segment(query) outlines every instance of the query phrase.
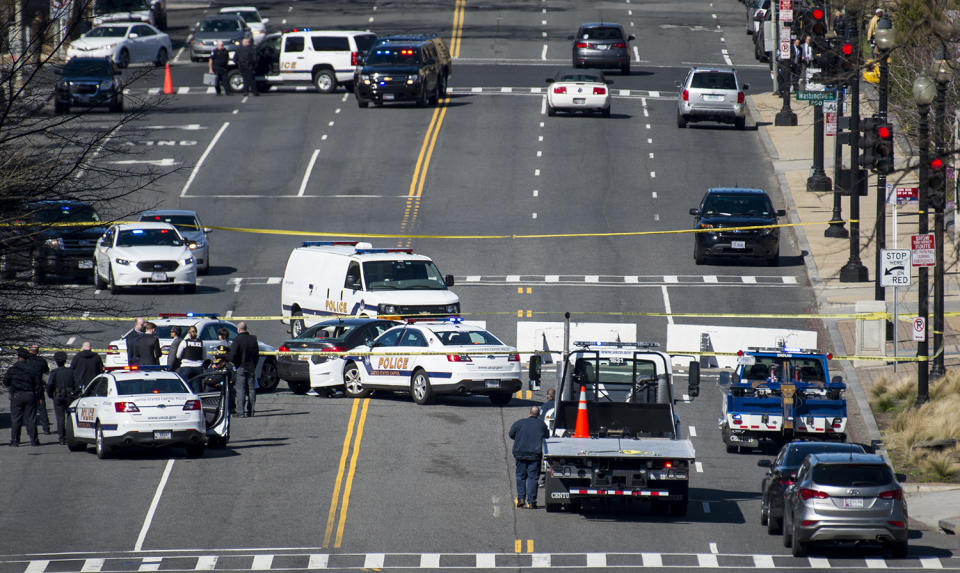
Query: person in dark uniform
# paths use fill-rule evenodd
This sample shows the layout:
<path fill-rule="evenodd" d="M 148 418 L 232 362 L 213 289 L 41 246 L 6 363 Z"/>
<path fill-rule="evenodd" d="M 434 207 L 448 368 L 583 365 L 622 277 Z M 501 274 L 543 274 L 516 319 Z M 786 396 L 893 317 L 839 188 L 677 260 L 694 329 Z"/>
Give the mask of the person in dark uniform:
<path fill-rule="evenodd" d="M 74 372 L 76 388 L 83 389 L 91 379 L 104 371 L 104 367 L 103 362 L 100 356 L 92 351 L 90 341 L 82 342 L 81 351 L 76 354 L 72 360 L 70 365 Z"/>
<path fill-rule="evenodd" d="M 209 73 L 216 74 L 215 90 L 217 95 L 221 95 L 221 88 L 226 95 L 230 95 L 227 82 L 227 68 L 229 64 L 229 52 L 225 49 L 222 41 L 219 41 L 216 46 L 209 59 Z"/>
<path fill-rule="evenodd" d="M 238 334 L 231 346 L 228 359 L 236 366 L 237 390 L 237 404 L 241 409 L 240 417 L 247 417 L 255 415 L 256 391 L 256 370 L 259 359 L 259 346 L 257 337 L 247 332 L 247 326 L 245 322 L 239 322 L 237 326 Z"/>
<path fill-rule="evenodd" d="M 189 326 L 187 336 L 181 343 L 177 351 L 177 358 L 181 365 L 178 372 L 183 379 L 188 382 L 193 392 L 198 394 L 201 390 L 202 380 L 200 376 L 203 372 L 203 365 L 205 357 L 203 342 L 198 336 L 198 331 L 196 326 Z"/>
<path fill-rule="evenodd" d="M 239 70 L 243 76 L 244 90 L 244 95 L 248 95 L 252 92 L 254 96 L 260 96 L 256 82 L 255 77 L 257 58 L 256 51 L 249 38 L 244 38 L 241 45 L 236 52 L 235 58 Z"/>
<path fill-rule="evenodd" d="M 46 360 L 39 353 L 39 344 L 32 344 L 29 350 L 30 356 L 27 361 L 30 366 L 36 369 L 42 383 L 43 378 L 50 372 L 49 366 Z M 37 410 L 36 423 L 43 427 L 44 434 L 51 435 L 51 427 L 46 405 L 45 397 L 42 389 L 37 394 Z"/>
<path fill-rule="evenodd" d="M 537 506 L 537 494 L 543 442 L 549 435 L 548 428 L 540 418 L 540 408 L 532 405 L 526 418 L 516 421 L 509 430 L 509 437 L 514 440 L 513 451 L 516 467 L 517 507 L 524 507 L 534 510 Z"/>
<path fill-rule="evenodd" d="M 141 317 L 135 318 L 135 324 L 133 330 L 128 333 L 124 338 L 126 345 L 128 365 L 133 365 L 137 364 L 134 354 L 134 349 L 137 341 L 143 334 L 143 327 L 145 323 L 144 319 Z"/>
<path fill-rule="evenodd" d="M 21 427 L 25 425 L 31 444 L 35 446 L 39 445 L 36 424 L 37 391 L 42 388 L 42 378 L 37 374 L 36 369 L 27 364 L 30 354 L 25 348 L 17 348 L 17 362 L 9 367 L 4 376 L 2 384 L 9 389 L 10 399 L 11 425 L 11 438 L 10 445 L 14 447 L 19 446 Z"/>
<path fill-rule="evenodd" d="M 180 359 L 178 356 L 178 349 L 183 340 L 181 336 L 181 328 L 178 326 L 171 326 L 171 334 L 173 338 L 168 348 L 167 355 L 167 369 L 176 372 L 180 367 Z"/>
<path fill-rule="evenodd" d="M 162 355 L 158 338 L 155 336 L 156 326 L 153 322 L 145 322 L 144 327 L 145 333 L 138 338 L 135 344 L 134 351 L 134 356 L 135 364 L 142 366 L 156 366 L 160 364 L 159 360 Z"/>
<path fill-rule="evenodd" d="M 65 366 L 67 357 L 66 353 L 58 350 L 54 355 L 54 361 L 58 367 L 50 372 L 46 388 L 46 393 L 53 401 L 60 446 L 65 444 L 65 413 L 77 390 L 75 372 L 71 367 Z"/>

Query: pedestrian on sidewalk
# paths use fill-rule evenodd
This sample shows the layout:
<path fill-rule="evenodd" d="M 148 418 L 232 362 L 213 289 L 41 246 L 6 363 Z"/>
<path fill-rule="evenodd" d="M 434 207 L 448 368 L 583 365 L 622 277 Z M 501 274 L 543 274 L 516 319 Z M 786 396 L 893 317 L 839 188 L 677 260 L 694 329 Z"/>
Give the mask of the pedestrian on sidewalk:
<path fill-rule="evenodd" d="M 509 437 L 514 440 L 513 455 L 515 459 L 517 496 L 516 506 L 535 510 L 537 506 L 538 478 L 542 457 L 543 442 L 549 435 L 547 427 L 539 417 L 541 409 L 537 406 L 532 406 L 527 417 L 517 421 L 512 425 L 509 431 Z"/>

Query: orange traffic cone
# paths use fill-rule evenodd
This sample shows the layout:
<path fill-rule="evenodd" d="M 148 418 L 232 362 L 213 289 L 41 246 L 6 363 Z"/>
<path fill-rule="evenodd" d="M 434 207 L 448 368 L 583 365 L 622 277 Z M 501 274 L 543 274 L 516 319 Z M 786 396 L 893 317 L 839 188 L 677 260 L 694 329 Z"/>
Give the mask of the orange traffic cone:
<path fill-rule="evenodd" d="M 170 95 L 174 94 L 169 62 L 165 67 L 165 72 L 163 90 L 164 95 Z"/>
<path fill-rule="evenodd" d="M 580 393 L 574 438 L 590 438 L 588 423 L 588 417 L 586 399 L 585 386 L 581 385 Z"/>

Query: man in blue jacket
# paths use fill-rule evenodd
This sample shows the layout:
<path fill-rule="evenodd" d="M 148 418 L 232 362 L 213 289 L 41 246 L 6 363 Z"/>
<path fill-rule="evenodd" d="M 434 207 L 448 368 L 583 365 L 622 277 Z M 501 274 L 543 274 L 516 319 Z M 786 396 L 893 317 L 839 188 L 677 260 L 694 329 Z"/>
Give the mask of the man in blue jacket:
<path fill-rule="evenodd" d="M 513 453 L 516 463 L 517 499 L 517 507 L 525 507 L 529 509 L 536 509 L 537 503 L 538 479 L 542 456 L 542 448 L 543 442 L 549 435 L 548 428 L 540 418 L 540 409 L 537 405 L 530 408 L 528 417 L 517 421 L 512 425 L 509 431 L 509 437 L 514 440 Z"/>

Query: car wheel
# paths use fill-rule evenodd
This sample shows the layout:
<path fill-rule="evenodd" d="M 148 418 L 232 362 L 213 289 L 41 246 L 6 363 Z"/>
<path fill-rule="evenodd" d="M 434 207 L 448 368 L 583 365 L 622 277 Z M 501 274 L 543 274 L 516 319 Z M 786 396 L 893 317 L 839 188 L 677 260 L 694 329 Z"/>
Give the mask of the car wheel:
<path fill-rule="evenodd" d="M 509 392 L 491 392 L 488 396 L 492 404 L 500 406 L 509 404 L 512 399 L 513 394 Z"/>
<path fill-rule="evenodd" d="M 76 440 L 74 434 L 73 423 L 68 420 L 65 435 L 66 443 L 69 451 L 76 452 L 85 451 L 87 447 L 85 443 Z"/>
<path fill-rule="evenodd" d="M 620 71 L 621 75 L 629 75 L 630 73 L 630 65 L 628 62 L 628 64 L 621 66 Z"/>
<path fill-rule="evenodd" d="M 423 369 L 419 369 L 414 372 L 411 381 L 411 395 L 414 401 L 419 405 L 426 405 L 434 402 L 434 393 L 427 373 Z"/>
<path fill-rule="evenodd" d="M 198 274 L 203 275 L 208 275 L 209 273 L 210 267 L 209 258 L 209 254 L 208 254 L 206 259 L 206 263 L 204 267 L 198 269 Z"/>
<path fill-rule="evenodd" d="M 789 521 L 784 516 L 783 537 L 782 539 L 784 547 L 789 548 L 793 546 L 792 526 L 788 527 Z"/>
<path fill-rule="evenodd" d="M 130 62 L 130 56 L 128 50 L 125 48 L 121 50 L 119 56 L 118 54 L 118 59 L 116 63 L 118 67 L 122 69 L 127 68 Z"/>
<path fill-rule="evenodd" d="M 696 265 L 702 265 L 706 263 L 706 258 L 704 250 L 702 246 L 695 240 L 695 244 L 694 257 Z"/>
<path fill-rule="evenodd" d="M 294 393 L 298 395 L 305 395 L 310 388 L 309 381 L 287 381 L 288 388 Z"/>
<path fill-rule="evenodd" d="M 279 377 L 276 363 L 272 360 L 265 360 L 261 370 L 261 374 L 258 382 L 260 391 L 265 392 L 271 392 L 275 390 L 279 383 Z"/>
<path fill-rule="evenodd" d="M 305 324 L 299 307 L 293 311 L 293 315 L 291 319 L 290 327 L 290 331 L 291 337 L 296 338 L 300 336 L 305 329 Z"/>
<path fill-rule="evenodd" d="M 801 542 L 797 537 L 797 532 L 795 523 L 793 527 L 792 540 L 792 553 L 791 551 L 793 557 L 804 557 L 807 555 L 809 547 L 809 542 Z"/>
<path fill-rule="evenodd" d="M 313 82 L 318 91 L 322 93 L 330 93 L 334 92 L 337 86 L 337 82 L 336 77 L 333 71 L 328 69 L 316 71 L 313 77 Z"/>
<path fill-rule="evenodd" d="M 195 283 L 193 284 L 187 284 L 183 285 L 183 293 L 186 294 L 195 294 L 197 289 L 197 285 Z"/>
<path fill-rule="evenodd" d="M 98 421 L 95 427 L 95 444 L 97 457 L 100 459 L 106 459 L 110 457 L 111 452 L 111 448 L 104 443 L 104 439 L 102 427 Z"/>
<path fill-rule="evenodd" d="M 243 91 L 245 87 L 242 73 L 238 70 L 235 69 L 228 72 L 226 89 L 231 93 L 239 93 Z"/>
<path fill-rule="evenodd" d="M 361 108 L 368 108 L 369 104 L 369 101 L 363 100 L 359 98 L 357 98 L 358 107 Z"/>
<path fill-rule="evenodd" d="M 100 275 L 97 268 L 96 261 L 94 263 L 93 275 L 93 279 L 94 285 L 96 290 L 101 290 L 105 289 L 107 285 Z"/>
<path fill-rule="evenodd" d="M 36 285 L 40 285 L 46 282 L 46 276 L 42 264 L 42 260 L 38 255 L 34 255 L 32 259 L 31 272 L 31 279 Z"/>
<path fill-rule="evenodd" d="M 745 129 L 745 118 L 743 118 L 739 117 L 735 119 L 735 127 L 737 130 L 741 130 L 741 131 Z"/>
<path fill-rule="evenodd" d="M 547 115 L 551 117 L 558 115 L 556 109 L 552 106 L 548 105 L 547 108 Z"/>
<path fill-rule="evenodd" d="M 423 87 L 420 92 L 416 100 L 417 107 L 426 107 L 429 102 L 429 98 L 425 87 Z"/>
<path fill-rule="evenodd" d="M 610 107 L 607 107 L 602 109 L 601 113 L 603 117 L 605 117 L 609 118 L 611 115 L 611 111 Z"/>
<path fill-rule="evenodd" d="M 121 291 L 121 287 L 117 285 L 115 279 L 114 274 L 112 270 L 112 265 L 108 267 L 108 287 L 112 295 L 118 295 Z"/>
<path fill-rule="evenodd" d="M 688 123 L 685 117 L 678 110 L 677 120 L 678 128 L 682 129 L 687 127 L 687 123 Z"/>
<path fill-rule="evenodd" d="M 441 75 L 438 81 L 438 92 L 441 98 L 446 96 L 447 94 L 448 83 L 448 79 L 446 74 L 441 74 Z"/>
<path fill-rule="evenodd" d="M 370 395 L 370 390 L 363 387 L 362 381 L 357 363 L 350 362 L 344 369 L 343 375 L 344 385 L 344 390 L 347 395 L 354 398 L 364 398 Z"/>
<path fill-rule="evenodd" d="M 163 67 L 167 63 L 168 59 L 168 55 L 167 51 L 165 47 L 161 47 L 157 54 L 157 56 L 154 62 L 156 67 Z"/>
<path fill-rule="evenodd" d="M 63 103 L 59 101 L 55 101 L 54 106 L 54 112 L 57 114 L 64 114 L 69 112 L 70 107 L 68 103 Z"/>
<path fill-rule="evenodd" d="M 783 527 L 783 523 L 782 518 L 772 517 L 774 516 L 768 516 L 767 523 L 766 522 L 768 534 L 774 535 L 781 534 Z"/>
<path fill-rule="evenodd" d="M 893 542 L 890 546 L 891 553 L 893 558 L 899 559 L 903 559 L 908 556 L 909 546 L 908 541 L 904 541 L 900 542 Z"/>
<path fill-rule="evenodd" d="M 762 497 L 761 501 L 760 514 L 760 525 L 765 526 L 768 524 L 769 510 L 766 502 Z M 765 485 L 761 487 L 761 491 L 765 490 Z"/>
<path fill-rule="evenodd" d="M 123 110 L 123 103 L 122 94 L 116 93 L 113 98 L 110 102 L 109 107 L 109 111 L 113 113 L 121 113 Z"/>
<path fill-rule="evenodd" d="M 205 452 L 205 447 L 202 443 L 198 445 L 188 445 L 185 447 L 186 451 L 187 458 L 198 458 L 203 456 Z"/>
<path fill-rule="evenodd" d="M 766 265 L 773 267 L 779 266 L 779 251 L 778 251 L 766 259 Z"/>
<path fill-rule="evenodd" d="M 428 98 L 428 103 L 431 105 L 437 105 L 439 101 L 440 97 L 439 81 L 438 81 L 432 94 Z"/>

